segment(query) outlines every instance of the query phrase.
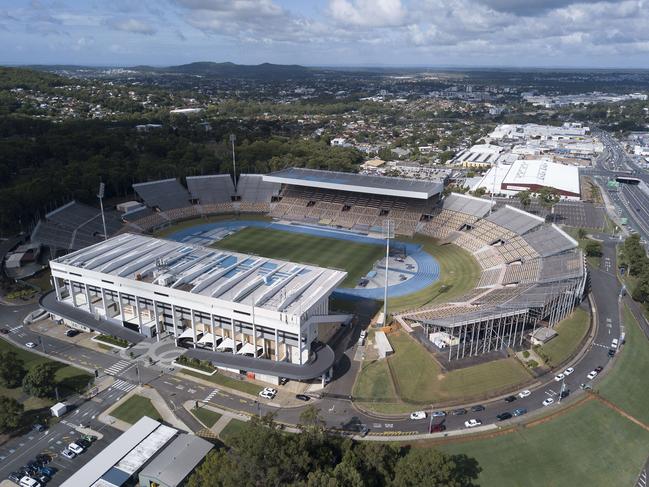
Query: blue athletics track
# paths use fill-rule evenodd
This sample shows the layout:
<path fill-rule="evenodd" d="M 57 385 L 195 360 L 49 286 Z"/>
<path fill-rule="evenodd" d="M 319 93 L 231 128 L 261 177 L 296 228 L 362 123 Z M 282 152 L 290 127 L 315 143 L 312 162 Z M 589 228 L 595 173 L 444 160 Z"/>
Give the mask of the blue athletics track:
<path fill-rule="evenodd" d="M 167 237 L 172 240 L 191 243 L 209 245 L 215 241 L 214 234 L 220 230 L 237 231 L 247 227 L 271 228 L 276 230 L 351 241 L 361 243 L 384 246 L 385 240 L 343 230 L 299 225 L 290 225 L 273 222 L 249 220 L 229 220 L 198 225 L 178 231 Z M 388 297 L 398 297 L 414 293 L 428 287 L 439 279 L 440 271 L 438 261 L 418 245 L 397 240 L 393 240 L 390 247 L 404 252 L 416 262 L 417 270 L 414 276 L 406 281 L 388 286 Z M 379 300 L 383 299 L 384 288 L 368 288 L 337 288 L 336 293 L 355 297 Z"/>

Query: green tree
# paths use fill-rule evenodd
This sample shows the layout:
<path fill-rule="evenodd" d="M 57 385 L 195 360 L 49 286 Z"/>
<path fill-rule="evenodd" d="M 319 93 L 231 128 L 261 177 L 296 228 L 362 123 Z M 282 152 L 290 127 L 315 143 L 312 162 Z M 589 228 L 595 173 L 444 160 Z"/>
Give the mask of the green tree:
<path fill-rule="evenodd" d="M 15 352 L 11 351 L 2 351 L 0 354 L 0 381 L 4 387 L 13 388 L 20 386 L 26 373 L 23 361 L 19 358 Z"/>
<path fill-rule="evenodd" d="M 539 201 L 542 207 L 548 210 L 553 214 L 554 212 L 554 207 L 561 199 L 560 195 L 556 189 L 548 187 L 542 187 L 537 193 Z"/>
<path fill-rule="evenodd" d="M 25 393 L 41 398 L 44 397 L 53 397 L 55 392 L 56 385 L 55 380 L 55 369 L 51 363 L 40 363 L 33 367 L 25 376 L 23 380 L 23 389 Z"/>
<path fill-rule="evenodd" d="M 584 247 L 584 250 L 587 256 L 592 257 L 602 257 L 602 246 L 601 242 L 596 241 L 592 240 L 588 240 L 588 241 Z"/>
<path fill-rule="evenodd" d="M 530 206 L 531 202 L 531 193 L 529 190 L 525 190 L 517 193 L 517 195 L 516 195 L 520 202 L 522 206 L 526 209 Z"/>
<path fill-rule="evenodd" d="M 15 430 L 20 424 L 24 411 L 24 406 L 14 399 L 4 396 L 0 396 L 0 431 L 5 432 Z"/>
<path fill-rule="evenodd" d="M 587 234 L 587 231 L 583 228 L 579 228 L 578 231 L 578 237 L 579 239 L 583 239 L 586 238 Z"/>
<path fill-rule="evenodd" d="M 462 455 L 452 456 L 433 449 L 421 449 L 411 449 L 407 455 L 401 458 L 396 465 L 395 472 L 394 485 L 398 487 L 416 487 L 424 485 L 428 487 L 471 487 L 475 485 L 473 481 L 477 479 L 480 469 L 476 461 Z"/>

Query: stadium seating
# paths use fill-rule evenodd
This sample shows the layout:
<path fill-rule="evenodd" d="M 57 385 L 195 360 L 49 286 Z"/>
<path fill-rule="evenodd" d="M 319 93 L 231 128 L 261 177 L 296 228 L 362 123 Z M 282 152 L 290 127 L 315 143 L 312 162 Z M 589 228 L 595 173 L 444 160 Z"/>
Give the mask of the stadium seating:
<path fill-rule="evenodd" d="M 232 178 L 227 173 L 221 175 L 199 176 L 192 176 L 186 178 L 188 188 L 192 198 L 202 205 L 225 203 L 231 202 L 235 193 Z"/>
<path fill-rule="evenodd" d="M 164 180 L 133 184 L 133 188 L 140 198 L 144 201 L 146 205 L 152 208 L 157 208 L 161 210 L 166 210 L 188 206 L 191 198 L 189 193 L 180 183 L 177 179 L 166 179 Z"/>

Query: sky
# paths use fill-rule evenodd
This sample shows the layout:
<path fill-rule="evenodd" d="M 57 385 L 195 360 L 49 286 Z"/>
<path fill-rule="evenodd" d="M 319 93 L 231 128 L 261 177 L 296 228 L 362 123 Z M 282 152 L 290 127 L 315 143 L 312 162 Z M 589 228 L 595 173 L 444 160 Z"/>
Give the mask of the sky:
<path fill-rule="evenodd" d="M 0 64 L 77 64 L 98 66 L 175 65 L 198 61 L 233 62 L 241 64 L 275 63 L 314 66 L 473 66 L 649 68 L 649 0 L 593 1 L 553 0 L 86 0 L 0 0 L 0 43 L 5 46 L 0 53 Z"/>

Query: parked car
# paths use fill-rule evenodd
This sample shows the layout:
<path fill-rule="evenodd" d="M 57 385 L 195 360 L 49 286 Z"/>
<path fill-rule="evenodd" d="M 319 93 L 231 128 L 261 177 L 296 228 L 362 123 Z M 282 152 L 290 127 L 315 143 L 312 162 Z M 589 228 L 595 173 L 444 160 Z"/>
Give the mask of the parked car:
<path fill-rule="evenodd" d="M 525 398 L 531 395 L 531 391 L 529 390 L 523 390 L 517 395 L 521 398 Z"/>
<path fill-rule="evenodd" d="M 444 411 L 435 411 L 431 413 L 432 418 L 433 417 L 444 417 L 446 416 L 446 412 Z"/>
<path fill-rule="evenodd" d="M 504 412 L 499 414 L 495 417 L 500 421 L 503 421 L 509 419 L 513 418 L 512 417 L 511 413 L 507 412 Z"/>
<path fill-rule="evenodd" d="M 46 430 L 47 429 L 45 425 L 38 423 L 37 423 L 32 426 L 33 431 L 42 432 Z"/>
<path fill-rule="evenodd" d="M 36 456 L 35 460 L 39 465 L 43 466 L 48 464 L 51 462 L 52 458 L 50 455 L 46 454 L 40 454 Z"/>
<path fill-rule="evenodd" d="M 306 402 L 310 401 L 310 397 L 308 395 L 302 394 L 296 394 L 296 399 Z"/>
<path fill-rule="evenodd" d="M 516 396 L 512 395 L 505 397 L 504 401 L 508 403 L 510 403 L 516 400 L 517 399 Z"/>
<path fill-rule="evenodd" d="M 11 472 L 8 476 L 8 480 L 9 480 L 17 484 L 19 484 L 21 477 L 22 477 L 20 473 L 18 472 Z"/>
<path fill-rule="evenodd" d="M 41 474 L 47 475 L 47 476 L 51 478 L 55 474 L 57 470 L 52 467 L 45 466 L 41 466 L 39 470 Z"/>
<path fill-rule="evenodd" d="M 84 452 L 84 448 L 80 445 L 74 442 L 68 445 L 68 449 L 73 452 L 77 455 L 79 455 Z"/>
<path fill-rule="evenodd" d="M 97 437 L 93 435 L 85 435 L 84 434 L 83 439 L 89 442 L 90 443 L 92 443 L 97 440 Z"/>
<path fill-rule="evenodd" d="M 569 396 L 570 392 L 570 390 L 568 389 L 564 389 L 564 390 L 560 392 L 559 396 L 562 400 L 563 399 Z"/>
<path fill-rule="evenodd" d="M 473 412 L 480 412 L 485 410 L 485 407 L 482 405 L 475 405 L 470 408 L 470 410 Z"/>
<path fill-rule="evenodd" d="M 7 328 L 0 328 L 0 334 L 4 334 L 5 335 L 10 333 L 10 330 Z"/>
<path fill-rule="evenodd" d="M 562 373 L 558 373 L 554 378 L 555 381 L 558 382 L 562 381 L 565 377 L 566 376 Z"/>
<path fill-rule="evenodd" d="M 603 366 L 596 366 L 594 370 L 598 373 L 599 373 L 603 370 Z"/>
<path fill-rule="evenodd" d="M 482 423 L 479 419 L 475 419 L 473 418 L 464 422 L 464 426 L 467 428 L 471 428 L 476 427 L 481 425 Z"/>
<path fill-rule="evenodd" d="M 72 451 L 67 448 L 66 448 L 61 451 L 61 455 L 69 459 L 72 459 L 76 457 L 76 454 Z"/>
<path fill-rule="evenodd" d="M 581 382 L 580 387 L 583 390 L 591 390 L 592 388 L 592 386 L 590 384 L 582 383 Z"/>
<path fill-rule="evenodd" d="M 454 410 L 450 413 L 454 416 L 464 415 L 467 414 L 467 410 L 463 408 L 459 408 Z"/>
<path fill-rule="evenodd" d="M 266 388 L 261 391 L 260 391 L 258 395 L 263 398 L 268 399 L 273 399 L 276 395 L 276 393 L 269 390 L 271 388 Z"/>
<path fill-rule="evenodd" d="M 359 428 L 359 434 L 361 437 L 365 437 L 369 433 L 369 429 L 365 424 L 361 424 Z"/>
<path fill-rule="evenodd" d="M 615 350 L 617 349 L 619 344 L 619 340 L 616 338 L 614 338 L 611 343 L 611 347 L 610 348 Z"/>
<path fill-rule="evenodd" d="M 516 417 L 521 416 L 527 413 L 527 409 L 525 408 L 517 408 L 511 413 Z"/>
<path fill-rule="evenodd" d="M 86 449 L 92 444 L 83 438 L 81 438 L 76 440 L 75 439 L 75 443 L 82 447 L 82 448 Z"/>
<path fill-rule="evenodd" d="M 22 487 L 41 487 L 41 483 L 34 479 L 28 476 L 23 476 L 20 480 L 19 485 Z"/>
<path fill-rule="evenodd" d="M 25 345 L 26 347 L 32 349 L 37 347 L 37 345 L 33 342 L 29 342 L 25 343 Z"/>
<path fill-rule="evenodd" d="M 608 356 L 612 358 L 616 353 L 616 350 L 612 349 L 609 349 L 608 352 Z"/>
<path fill-rule="evenodd" d="M 542 403 L 543 406 L 549 406 L 553 404 L 554 403 L 554 399 L 549 397 L 550 398 L 546 398 Z"/>
<path fill-rule="evenodd" d="M 410 419 L 413 420 L 418 420 L 425 419 L 427 416 L 426 412 L 422 411 L 415 411 L 410 414 Z"/>
<path fill-rule="evenodd" d="M 568 367 L 563 373 L 566 377 L 570 375 L 574 372 L 574 368 L 572 367 Z"/>
<path fill-rule="evenodd" d="M 436 422 L 430 425 L 429 432 L 431 433 L 442 432 L 446 430 L 446 427 L 443 421 L 439 421 L 441 422 Z"/>
<path fill-rule="evenodd" d="M 587 376 L 588 379 L 591 380 L 595 378 L 598 374 L 599 373 L 595 370 L 592 370 Z"/>
<path fill-rule="evenodd" d="M 66 329 L 65 335 L 68 337 L 73 337 L 79 334 L 80 332 L 79 330 L 73 329 L 72 328 L 67 330 Z"/>

